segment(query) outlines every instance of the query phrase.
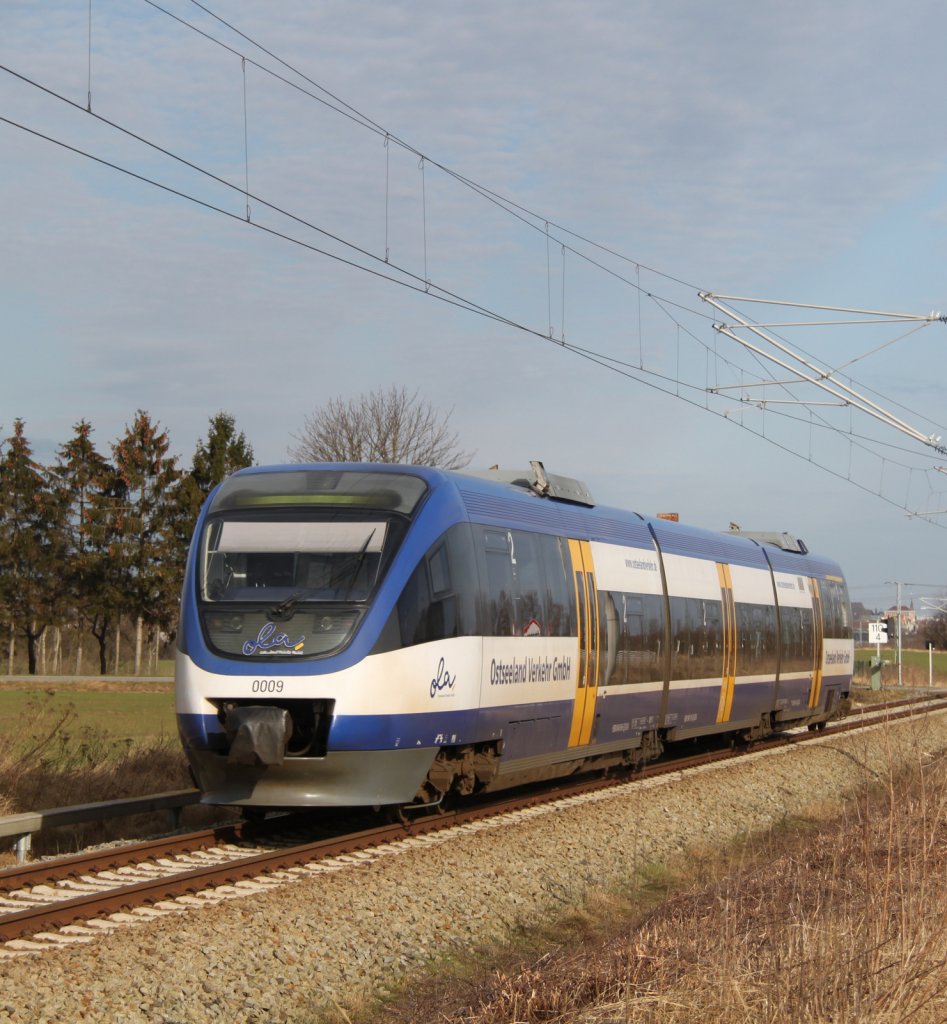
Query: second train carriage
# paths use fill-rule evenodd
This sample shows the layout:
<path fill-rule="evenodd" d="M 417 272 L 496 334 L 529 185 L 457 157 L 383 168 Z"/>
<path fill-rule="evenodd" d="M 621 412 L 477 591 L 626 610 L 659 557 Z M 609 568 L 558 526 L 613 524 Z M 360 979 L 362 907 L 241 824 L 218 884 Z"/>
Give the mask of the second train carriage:
<path fill-rule="evenodd" d="M 656 756 L 665 744 L 722 731 L 751 739 L 791 725 L 819 725 L 835 714 L 850 688 L 853 654 L 850 608 L 840 567 L 787 535 L 719 534 L 595 505 L 582 483 L 549 475 L 535 462 L 532 471 L 503 480 L 418 467 L 348 464 L 252 468 L 229 477 L 205 503 L 192 544 L 182 599 L 176 670 L 179 730 L 204 801 L 266 807 L 399 804 L 436 801 L 449 791 L 468 793 Z"/>

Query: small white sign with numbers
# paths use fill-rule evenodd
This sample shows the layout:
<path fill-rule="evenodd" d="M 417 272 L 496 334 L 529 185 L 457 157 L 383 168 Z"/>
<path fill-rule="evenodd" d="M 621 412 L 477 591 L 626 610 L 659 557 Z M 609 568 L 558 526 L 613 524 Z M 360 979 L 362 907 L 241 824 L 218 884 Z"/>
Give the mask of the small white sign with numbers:
<path fill-rule="evenodd" d="M 883 622 L 870 622 L 868 625 L 869 643 L 875 644 L 886 643 L 888 642 L 887 624 Z"/>

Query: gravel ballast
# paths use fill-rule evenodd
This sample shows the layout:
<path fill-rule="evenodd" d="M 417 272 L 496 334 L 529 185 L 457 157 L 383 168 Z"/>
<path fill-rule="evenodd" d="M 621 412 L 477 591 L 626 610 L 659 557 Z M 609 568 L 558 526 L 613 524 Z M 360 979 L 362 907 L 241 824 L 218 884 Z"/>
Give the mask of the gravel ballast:
<path fill-rule="evenodd" d="M 891 770 L 947 749 L 947 712 L 916 719 L 664 777 L 403 842 L 280 876 L 280 880 L 223 889 L 163 906 L 162 916 L 121 915 L 129 920 L 84 941 L 40 953 L 29 952 L 29 942 L 0 948 L 0 1022 L 91 1021 L 194 1024 L 222 1019 L 252 1022 L 310 1021 L 318 1018 L 318 1008 L 374 991 L 444 955 L 461 953 L 480 939 L 505 937 L 512 928 L 555 917 L 583 900 L 585 894 L 626 880 L 646 864 L 663 862 L 695 845 L 720 844 L 825 806 L 867 783 L 887 778 Z"/>

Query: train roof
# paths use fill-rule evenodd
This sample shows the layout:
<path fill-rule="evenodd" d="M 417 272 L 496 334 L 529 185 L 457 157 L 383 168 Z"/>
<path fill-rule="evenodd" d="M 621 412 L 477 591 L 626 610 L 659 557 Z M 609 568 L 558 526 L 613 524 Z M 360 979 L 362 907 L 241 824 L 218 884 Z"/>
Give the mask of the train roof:
<path fill-rule="evenodd" d="M 502 508 L 489 502 L 487 488 L 478 488 L 475 502 L 470 483 L 458 483 L 468 510 L 482 514 L 492 511 L 498 520 L 521 519 L 525 510 L 547 502 L 531 502 L 529 496 L 547 499 L 548 506 L 557 508 L 557 525 L 572 534 L 590 539 L 650 547 L 656 539 L 662 552 L 706 558 L 759 567 L 770 565 L 775 571 L 835 576 L 840 573 L 837 562 L 811 553 L 801 539 L 787 532 L 713 531 L 658 517 L 647 517 L 635 512 L 596 505 L 588 486 L 581 481 L 548 473 L 541 462 L 532 462 L 530 470 L 504 471 L 494 470 L 458 475 L 499 485 L 507 495 L 515 487 L 523 495 L 515 505 L 503 499 Z"/>

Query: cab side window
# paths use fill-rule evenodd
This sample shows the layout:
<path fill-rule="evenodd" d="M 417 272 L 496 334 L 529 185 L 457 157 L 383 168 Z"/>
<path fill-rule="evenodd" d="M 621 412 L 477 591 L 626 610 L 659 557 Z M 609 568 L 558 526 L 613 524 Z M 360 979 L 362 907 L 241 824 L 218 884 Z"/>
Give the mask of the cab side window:
<path fill-rule="evenodd" d="M 477 571 L 469 527 L 465 523 L 452 528 L 435 543 L 417 566 L 399 598 L 397 612 L 402 647 L 452 637 L 478 634 L 479 628 Z"/>

